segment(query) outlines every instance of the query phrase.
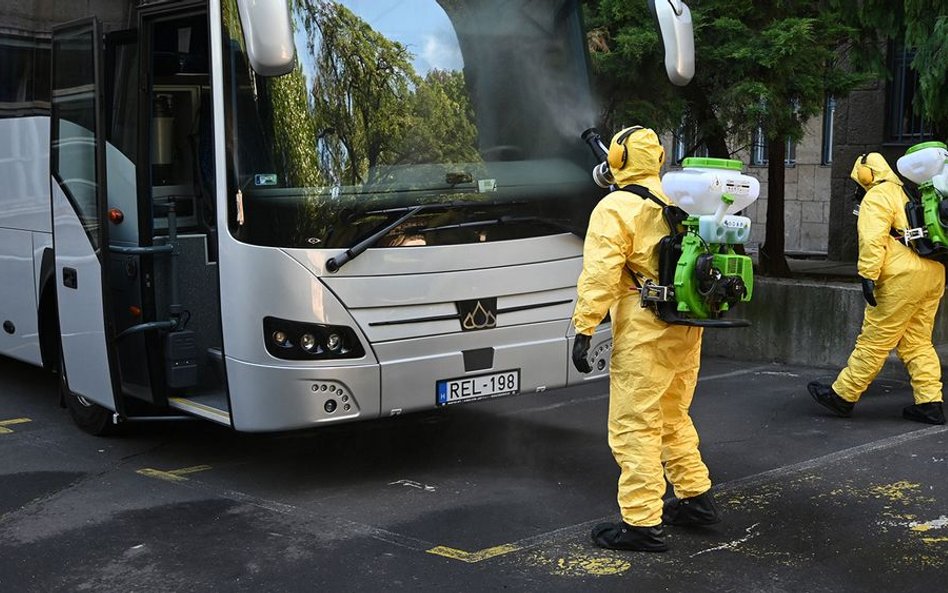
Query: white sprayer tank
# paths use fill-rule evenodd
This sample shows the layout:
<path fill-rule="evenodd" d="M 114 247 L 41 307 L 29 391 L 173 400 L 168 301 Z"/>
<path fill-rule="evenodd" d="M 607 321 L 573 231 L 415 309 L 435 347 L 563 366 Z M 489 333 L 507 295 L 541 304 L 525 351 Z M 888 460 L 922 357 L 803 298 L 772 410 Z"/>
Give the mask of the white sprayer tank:
<path fill-rule="evenodd" d="M 942 142 L 927 142 L 910 147 L 905 155 L 898 159 L 897 168 L 900 174 L 918 185 L 931 181 L 940 192 L 948 195 L 948 147 Z"/>
<path fill-rule="evenodd" d="M 750 238 L 750 218 L 734 215 L 753 203 L 759 197 L 760 185 L 758 179 L 741 173 L 742 163 L 737 160 L 712 158 L 690 158 L 683 160 L 683 169 L 666 173 L 662 179 L 663 191 L 678 207 L 699 220 L 698 232 L 707 243 L 743 244 Z"/>

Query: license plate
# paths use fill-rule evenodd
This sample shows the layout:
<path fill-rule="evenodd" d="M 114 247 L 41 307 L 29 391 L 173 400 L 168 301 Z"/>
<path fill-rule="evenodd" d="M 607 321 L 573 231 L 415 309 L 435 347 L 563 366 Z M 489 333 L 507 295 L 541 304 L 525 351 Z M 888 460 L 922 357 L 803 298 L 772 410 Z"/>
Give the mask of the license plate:
<path fill-rule="evenodd" d="M 470 401 L 519 393 L 520 387 L 520 369 L 512 370 L 489 374 L 436 381 L 436 403 L 441 406 Z"/>

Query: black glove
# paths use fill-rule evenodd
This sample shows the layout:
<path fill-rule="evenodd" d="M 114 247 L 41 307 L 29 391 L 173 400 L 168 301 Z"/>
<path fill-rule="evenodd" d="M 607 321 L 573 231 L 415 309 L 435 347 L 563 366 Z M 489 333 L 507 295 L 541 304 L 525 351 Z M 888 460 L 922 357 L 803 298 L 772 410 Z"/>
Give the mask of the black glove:
<path fill-rule="evenodd" d="M 876 306 L 877 302 L 874 293 L 875 285 L 874 281 L 866 278 L 861 278 L 862 287 L 863 295 L 865 299 L 869 306 Z"/>
<path fill-rule="evenodd" d="M 576 369 L 582 373 L 590 373 L 592 369 L 587 358 L 591 340 L 591 336 L 582 334 L 576 334 L 572 351 L 572 361 Z"/>

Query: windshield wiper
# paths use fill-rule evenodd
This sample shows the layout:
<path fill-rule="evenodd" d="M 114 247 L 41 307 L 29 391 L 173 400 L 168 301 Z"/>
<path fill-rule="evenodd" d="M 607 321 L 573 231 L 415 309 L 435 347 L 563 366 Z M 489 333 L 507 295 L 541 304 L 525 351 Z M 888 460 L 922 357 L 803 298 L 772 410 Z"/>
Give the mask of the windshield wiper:
<path fill-rule="evenodd" d="M 499 218 L 459 223 L 432 227 L 427 227 L 413 230 L 417 233 L 429 233 L 442 231 L 477 227 L 525 223 L 540 223 L 555 227 L 568 232 L 576 234 L 580 234 L 579 229 L 561 219 L 533 216 L 503 216 Z"/>
<path fill-rule="evenodd" d="M 456 202 L 431 203 L 414 206 L 393 208 L 368 212 L 365 214 L 392 214 L 401 212 L 403 214 L 391 223 L 362 240 L 338 256 L 329 259 L 326 263 L 327 270 L 332 273 L 336 272 L 344 265 L 374 245 L 394 229 L 421 212 L 435 210 L 447 210 L 472 207 L 485 206 L 508 205 L 517 202 L 490 202 L 470 201 Z"/>

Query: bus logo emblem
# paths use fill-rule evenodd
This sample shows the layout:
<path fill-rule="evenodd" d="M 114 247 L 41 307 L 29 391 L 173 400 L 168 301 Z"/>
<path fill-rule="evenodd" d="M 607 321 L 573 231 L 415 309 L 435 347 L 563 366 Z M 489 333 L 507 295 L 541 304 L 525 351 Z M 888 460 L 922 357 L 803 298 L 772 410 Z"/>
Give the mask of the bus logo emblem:
<path fill-rule="evenodd" d="M 497 300 L 495 296 L 494 298 L 488 298 L 456 302 L 462 329 L 464 331 L 473 331 L 494 328 L 497 324 Z"/>

